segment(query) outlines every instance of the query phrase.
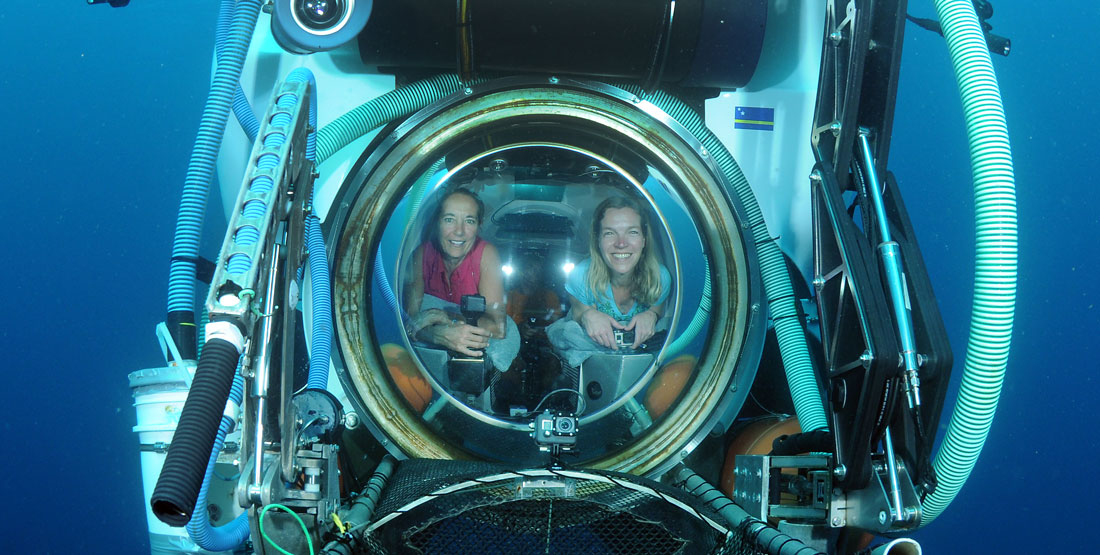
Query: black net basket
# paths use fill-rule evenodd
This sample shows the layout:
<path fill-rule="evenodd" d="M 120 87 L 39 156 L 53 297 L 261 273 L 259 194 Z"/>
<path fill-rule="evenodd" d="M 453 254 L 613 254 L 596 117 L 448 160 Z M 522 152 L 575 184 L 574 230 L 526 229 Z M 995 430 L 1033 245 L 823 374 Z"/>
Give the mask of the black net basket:
<path fill-rule="evenodd" d="M 367 534 L 380 552 L 424 554 L 448 553 L 645 554 L 665 553 L 682 554 L 756 553 L 736 530 L 732 530 L 718 515 L 686 493 L 645 478 L 609 471 L 528 469 L 516 470 L 494 464 L 458 461 L 410 460 L 401 463 L 389 480 Z"/>

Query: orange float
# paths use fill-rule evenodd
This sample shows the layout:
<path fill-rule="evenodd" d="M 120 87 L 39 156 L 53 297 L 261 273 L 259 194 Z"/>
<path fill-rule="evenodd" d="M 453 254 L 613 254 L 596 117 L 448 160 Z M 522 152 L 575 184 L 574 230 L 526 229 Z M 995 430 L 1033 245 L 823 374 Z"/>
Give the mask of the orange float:
<path fill-rule="evenodd" d="M 418 413 L 423 412 L 433 395 L 431 386 L 422 374 L 416 362 L 405 348 L 393 343 L 387 343 L 381 346 L 381 350 L 392 380 L 398 389 L 414 411 Z"/>
<path fill-rule="evenodd" d="M 650 383 L 645 394 L 644 405 L 653 419 L 657 419 L 667 411 L 680 395 L 692 374 L 697 363 L 697 358 L 690 354 L 683 354 L 671 360 L 659 369 Z"/>

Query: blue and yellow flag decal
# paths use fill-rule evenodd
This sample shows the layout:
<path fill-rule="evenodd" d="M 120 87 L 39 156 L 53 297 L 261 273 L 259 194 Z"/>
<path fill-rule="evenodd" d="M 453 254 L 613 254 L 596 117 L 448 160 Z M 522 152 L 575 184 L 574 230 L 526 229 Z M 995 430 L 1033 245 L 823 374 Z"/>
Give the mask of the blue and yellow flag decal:
<path fill-rule="evenodd" d="M 764 130 L 770 131 L 774 129 L 774 108 L 737 106 L 735 109 L 735 129 Z"/>

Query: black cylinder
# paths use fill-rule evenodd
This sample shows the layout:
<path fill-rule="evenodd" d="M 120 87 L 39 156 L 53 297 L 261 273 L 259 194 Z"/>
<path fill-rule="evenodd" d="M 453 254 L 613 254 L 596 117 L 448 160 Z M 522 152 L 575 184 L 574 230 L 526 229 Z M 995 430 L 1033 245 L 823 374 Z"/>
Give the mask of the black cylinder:
<path fill-rule="evenodd" d="M 783 456 L 814 452 L 833 452 L 835 448 L 833 435 L 831 431 L 821 429 L 810 432 L 780 436 L 773 440 L 772 450 L 769 454 L 773 456 Z"/>
<path fill-rule="evenodd" d="M 197 353 L 197 328 L 194 319 L 194 313 L 191 311 L 170 311 L 166 317 L 166 322 L 169 332 L 179 351 L 182 359 L 187 360 L 195 360 Z"/>
<path fill-rule="evenodd" d="M 151 500 L 152 511 L 162 521 L 172 526 L 184 526 L 191 518 L 228 397 L 240 353 L 234 345 L 222 339 L 213 339 L 205 345 L 185 404 Z"/>
<path fill-rule="evenodd" d="M 1011 50 L 1011 40 L 1008 38 L 986 32 L 985 36 L 989 50 L 991 53 L 1003 56 L 1008 56 Z"/>
<path fill-rule="evenodd" d="M 668 83 L 686 87 L 738 88 L 748 83 L 760 58 L 767 12 L 766 0 L 731 0 L 723 2 L 696 0 L 569 0 L 526 2 L 510 0 L 472 0 L 456 3 L 452 0 L 375 0 L 370 20 L 358 38 L 362 61 L 387 71 L 431 70 L 456 72 L 465 78 L 486 74 L 513 73 L 539 73 L 634 81 L 646 86 Z"/>

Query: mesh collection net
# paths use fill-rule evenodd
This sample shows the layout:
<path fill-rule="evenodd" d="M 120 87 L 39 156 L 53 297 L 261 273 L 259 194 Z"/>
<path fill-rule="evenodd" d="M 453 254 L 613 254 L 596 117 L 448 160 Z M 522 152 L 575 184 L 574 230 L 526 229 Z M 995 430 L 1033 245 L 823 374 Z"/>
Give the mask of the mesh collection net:
<path fill-rule="evenodd" d="M 363 546 L 370 553 L 547 553 L 551 554 L 630 553 L 648 554 L 659 553 L 694 554 L 757 553 L 735 530 L 728 530 L 721 518 L 683 492 L 636 476 L 603 471 L 539 470 L 514 471 L 498 465 L 458 461 L 409 460 L 400 464 L 390 479 L 374 514 L 375 520 Z"/>

